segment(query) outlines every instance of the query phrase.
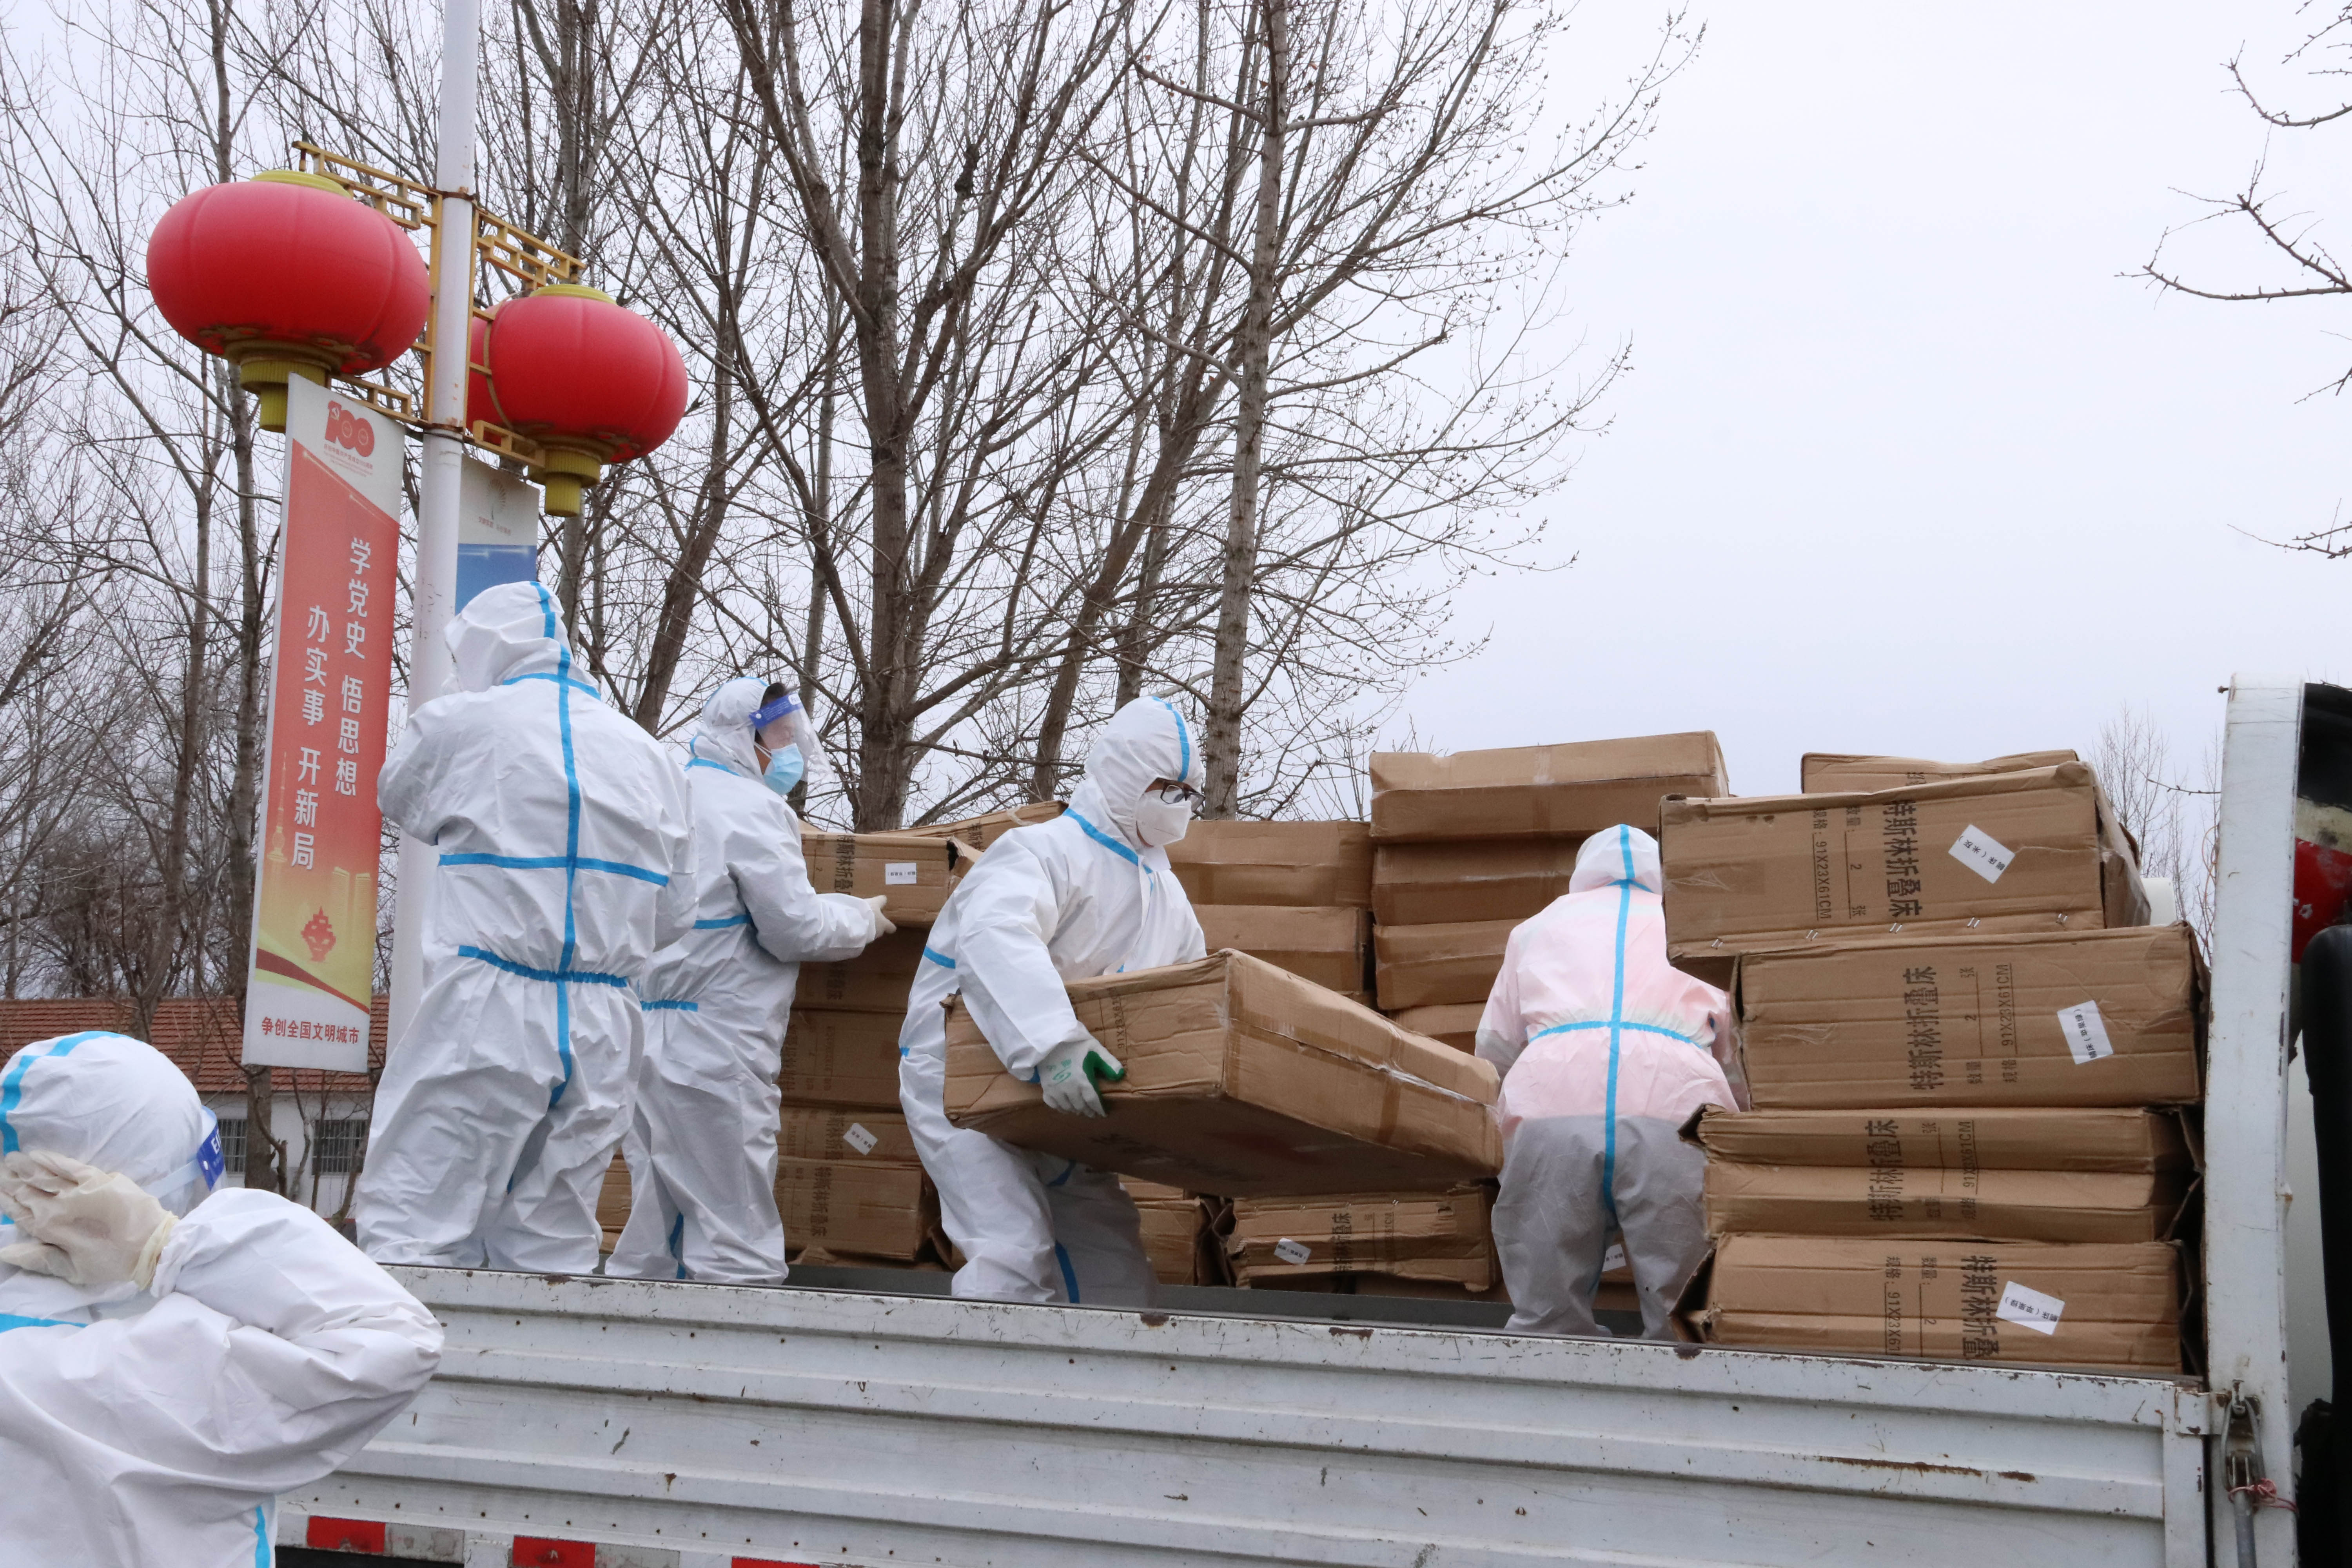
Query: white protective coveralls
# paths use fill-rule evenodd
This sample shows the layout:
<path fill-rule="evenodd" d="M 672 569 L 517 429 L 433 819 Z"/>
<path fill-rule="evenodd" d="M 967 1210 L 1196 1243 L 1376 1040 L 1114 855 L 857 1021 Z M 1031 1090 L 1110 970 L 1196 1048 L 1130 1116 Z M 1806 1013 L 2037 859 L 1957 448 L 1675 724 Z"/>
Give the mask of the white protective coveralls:
<path fill-rule="evenodd" d="M 751 721 L 766 683 L 744 677 L 723 683 L 709 699 L 685 766 L 694 808 L 697 901 L 692 930 L 658 953 L 643 989 L 646 1039 L 625 1149 L 631 1174 L 631 1210 L 607 1275 L 744 1284 L 776 1284 L 784 1280 L 786 1238 L 774 1196 L 781 1097 L 774 1085 L 800 963 L 842 961 L 861 952 L 876 931 L 875 910 L 865 898 L 814 892 L 803 864 L 799 822 L 783 798 L 761 781 Z"/>
<path fill-rule="evenodd" d="M 1620 1231 L 1642 1305 L 1645 1338 L 1666 1338 L 1671 1306 L 1705 1252 L 1703 1152 L 1680 1140 L 1679 1127 L 1701 1104 L 1738 1105 L 1716 1054 L 1732 1049 L 1726 994 L 1670 966 L 1666 955 L 1658 847 L 1650 834 L 1622 825 L 1591 836 L 1580 849 L 1569 891 L 1514 931 L 1476 1034 L 1476 1052 L 1503 1074 L 1497 1113 L 1507 1154 L 1492 1224 L 1513 1311 L 1511 1331 L 1596 1334 L 1592 1303 L 1611 1234 Z"/>
<path fill-rule="evenodd" d="M 416 1394 L 438 1364 L 443 1331 L 413 1297 L 310 1211 L 269 1193 L 232 1189 L 204 1196 L 220 1173 L 217 1131 L 184 1074 L 145 1043 L 96 1031 L 28 1044 L 0 1068 L 0 1153 L 55 1152 L 127 1176 L 176 1210 L 184 1199 L 202 1199 L 169 1234 L 146 1290 L 130 1282 L 88 1288 L 0 1263 L 0 1557 L 10 1563 L 127 1568 L 252 1568 L 273 1562 L 276 1494 L 312 1484 L 344 1462 Z M 0 1247 L 26 1239 L 17 1228 L 0 1221 Z M 207 1173 L 191 1186 L 191 1163 Z"/>
<path fill-rule="evenodd" d="M 354 1210 L 361 1247 L 377 1261 L 580 1273 L 595 1269 L 601 1237 L 594 1204 L 620 1137 L 641 1035 L 637 985 L 656 952 L 691 927 L 694 891 L 689 792 L 673 754 L 607 704 L 574 668 L 550 595 L 536 583 L 509 583 L 481 592 L 448 625 L 455 690 L 415 710 L 378 786 L 385 816 L 438 848 L 420 1002 L 406 1035 L 391 1044 Z"/>
<path fill-rule="evenodd" d="M 943 1113 L 945 1001 L 956 991 L 1009 1071 L 1033 1080 L 1054 1048 L 1086 1037 L 1063 988 L 1066 981 L 1186 962 L 1204 956 L 1203 934 L 1163 849 L 1147 847 L 1136 826 L 1137 806 L 1156 777 L 1199 786 L 1203 768 L 1190 726 L 1171 702 L 1144 697 L 1121 707 L 1097 738 L 1066 813 L 1050 822 L 1015 829 L 992 845 L 950 895 L 930 934 L 900 1037 L 901 1103 L 923 1163 L 940 1192 L 943 1226 L 967 1260 L 951 1282 L 955 1296 L 1038 1302 L 1148 1305 L 1155 1288 L 1134 1205 L 1114 1175 L 950 1125 Z"/>

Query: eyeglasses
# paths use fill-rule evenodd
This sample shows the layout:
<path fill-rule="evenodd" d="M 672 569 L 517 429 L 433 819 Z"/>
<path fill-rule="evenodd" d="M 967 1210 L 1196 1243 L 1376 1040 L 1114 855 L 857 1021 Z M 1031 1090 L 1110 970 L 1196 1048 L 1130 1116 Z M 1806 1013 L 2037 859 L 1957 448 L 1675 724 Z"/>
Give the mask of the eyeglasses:
<path fill-rule="evenodd" d="M 1188 785 L 1178 784 L 1164 786 L 1153 792 L 1160 802 L 1171 805 L 1185 804 L 1197 801 L 1200 793 Z"/>

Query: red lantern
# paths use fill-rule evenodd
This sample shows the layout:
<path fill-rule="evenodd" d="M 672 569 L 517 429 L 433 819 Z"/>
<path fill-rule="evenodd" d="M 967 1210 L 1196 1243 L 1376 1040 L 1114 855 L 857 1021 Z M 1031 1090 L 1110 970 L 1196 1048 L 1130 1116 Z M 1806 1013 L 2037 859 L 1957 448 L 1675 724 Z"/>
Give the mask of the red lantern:
<path fill-rule="evenodd" d="M 583 488 L 600 479 L 604 464 L 639 458 L 669 438 L 682 417 L 689 395 L 685 369 L 677 349 L 661 330 L 591 287 L 553 285 L 504 303 L 485 321 L 476 318 L 471 339 L 467 423 L 487 419 L 531 440 L 546 456 L 530 476 L 546 489 L 545 510 L 551 515 L 575 516 L 581 510 Z"/>
<path fill-rule="evenodd" d="M 426 265 L 403 229 L 329 176 L 273 169 L 247 181 L 206 187 L 182 199 L 164 215 L 151 238 L 147 258 L 149 287 L 159 310 L 180 335 L 237 365 L 241 385 L 259 395 L 262 427 L 281 431 L 285 426 L 285 383 L 296 374 L 323 384 L 329 374 L 356 374 L 381 367 L 414 345 L 430 309 Z"/>

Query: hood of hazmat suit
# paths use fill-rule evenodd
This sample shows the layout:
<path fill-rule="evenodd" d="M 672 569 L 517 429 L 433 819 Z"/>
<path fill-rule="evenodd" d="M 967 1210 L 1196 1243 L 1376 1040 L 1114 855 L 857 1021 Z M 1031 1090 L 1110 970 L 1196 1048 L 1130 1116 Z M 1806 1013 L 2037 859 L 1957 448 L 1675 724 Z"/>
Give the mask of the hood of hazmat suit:
<path fill-rule="evenodd" d="M 1678 1140 L 1678 1125 L 1702 1104 L 1738 1105 L 1715 1053 L 1730 1051 L 1728 1000 L 1723 992 L 1675 969 L 1667 962 L 1658 848 L 1651 835 L 1624 825 L 1591 836 L 1580 849 L 1569 892 L 1514 931 L 1476 1034 L 1476 1052 L 1504 1074 L 1497 1110 L 1507 1154 L 1494 1224 L 1519 1331 L 1592 1333 L 1591 1303 L 1610 1233 L 1622 1232 L 1650 1334 L 1663 1336 L 1670 1306 L 1705 1248 L 1699 1205 L 1705 1157 Z"/>
<path fill-rule="evenodd" d="M 1134 1208 L 1112 1177 L 1051 1156 L 1032 1154 L 947 1123 L 943 1109 L 945 1000 L 956 991 L 1009 1072 L 1031 1081 L 1055 1047 L 1086 1037 L 1063 988 L 1067 981 L 1186 962 L 1204 955 L 1202 932 L 1162 848 L 1148 847 L 1136 830 L 1136 808 L 1156 777 L 1199 785 L 1204 778 L 1195 730 L 1171 701 L 1143 697 L 1122 707 L 1098 733 L 1068 811 L 1053 821 L 1014 830 L 994 843 L 953 891 L 929 938 L 900 1037 L 902 1108 L 941 1200 L 943 1226 L 969 1260 L 953 1283 L 959 1296 L 1038 1301 L 1133 1300 L 1149 1295 L 1152 1278 L 1141 1256 Z"/>
<path fill-rule="evenodd" d="M 862 952 L 874 927 L 871 906 L 861 897 L 814 890 L 803 862 L 800 824 L 785 800 L 761 783 L 751 721 L 767 683 L 745 677 L 725 682 L 711 694 L 691 738 L 685 770 L 694 813 L 695 902 L 692 928 L 657 953 L 642 992 L 646 1038 L 627 1143 L 633 1208 L 607 1274 L 738 1284 L 779 1284 L 785 1276 L 785 1238 L 774 1197 L 780 1096 L 775 1087 L 782 1041 L 801 963 L 844 961 Z"/>
<path fill-rule="evenodd" d="M 220 1174 L 211 1120 L 184 1074 L 147 1044 L 96 1031 L 32 1043 L 0 1066 L 0 1143 L 6 1152 L 55 1152 L 121 1174 L 145 1186 L 199 1195 L 170 1233 L 147 1290 L 125 1284 L 89 1289 L 0 1265 L 0 1539 L 25 1563 L 237 1563 L 271 1561 L 276 1493 L 311 1485 L 342 1464 L 408 1403 L 438 1364 L 442 1331 L 418 1302 L 313 1214 L 274 1194 L 234 1189 L 201 1195 Z M 193 1161 L 201 1173 L 191 1190 L 183 1174 Z M 0 1226 L 0 1245 L 15 1239 L 15 1226 Z"/>
<path fill-rule="evenodd" d="M 429 896 L 425 989 L 406 1037 L 392 1043 L 355 1210 L 363 1247 L 381 1261 L 591 1272 L 597 1259 L 596 1191 L 622 1130 L 628 1078 L 641 1037 L 637 994 L 658 951 L 691 928 L 694 898 L 691 800 L 673 753 L 607 704 L 573 663 L 551 596 L 537 583 L 507 583 L 479 593 L 447 628 L 458 690 L 416 709 L 379 782 L 378 798 L 388 818 L 438 849 Z"/>

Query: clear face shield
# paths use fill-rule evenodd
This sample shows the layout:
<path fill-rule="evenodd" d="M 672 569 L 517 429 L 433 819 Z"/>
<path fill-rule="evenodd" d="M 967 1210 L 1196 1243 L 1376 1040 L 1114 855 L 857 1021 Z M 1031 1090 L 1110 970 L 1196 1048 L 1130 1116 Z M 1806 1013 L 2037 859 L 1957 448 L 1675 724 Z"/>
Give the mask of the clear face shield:
<path fill-rule="evenodd" d="M 795 695 L 788 691 L 753 711 L 751 720 L 757 743 L 770 752 L 769 777 L 772 788 L 781 783 L 780 793 L 785 793 L 803 777 L 814 784 L 824 776 L 824 759 L 812 721 Z M 790 774 L 791 783 L 782 783 L 782 774 Z"/>
<path fill-rule="evenodd" d="M 173 1215 L 184 1217 L 217 1187 L 225 1173 L 225 1160 L 217 1117 L 209 1108 L 202 1110 L 204 1132 L 190 1160 L 157 1181 L 142 1184 L 142 1188 Z"/>

